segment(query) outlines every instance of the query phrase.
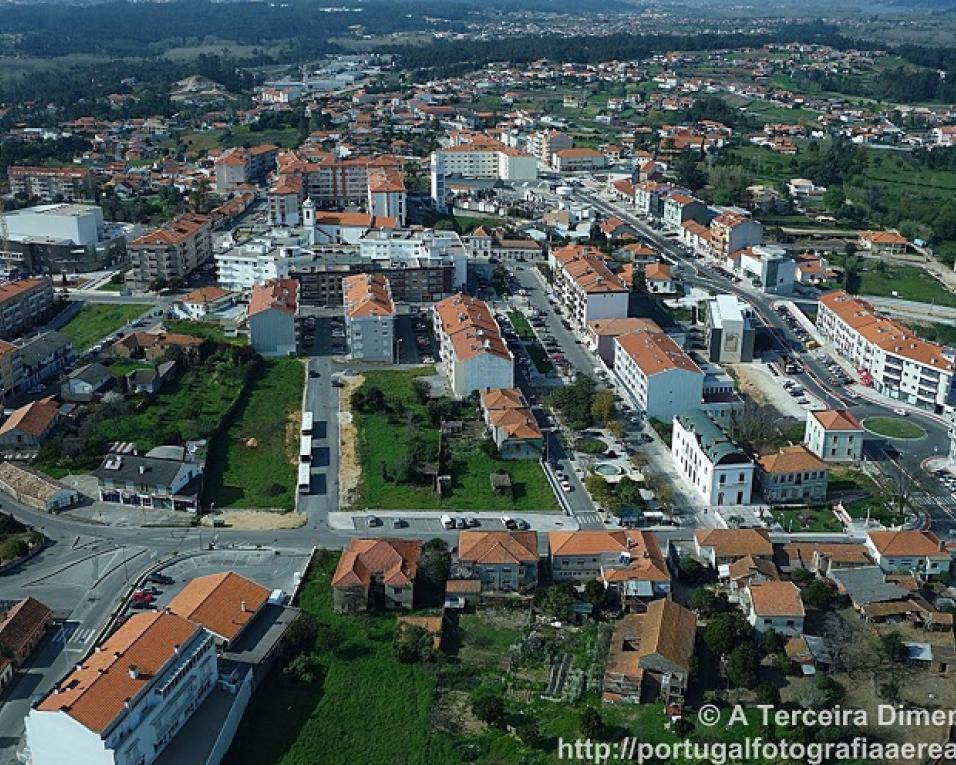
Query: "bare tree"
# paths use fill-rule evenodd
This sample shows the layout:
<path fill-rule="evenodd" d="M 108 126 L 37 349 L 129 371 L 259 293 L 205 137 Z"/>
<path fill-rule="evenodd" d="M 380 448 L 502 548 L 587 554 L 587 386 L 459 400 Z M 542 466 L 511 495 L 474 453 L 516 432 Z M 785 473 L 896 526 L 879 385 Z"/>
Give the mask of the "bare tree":
<path fill-rule="evenodd" d="M 778 415 L 777 411 L 770 405 L 759 405 L 752 399 L 748 397 L 744 399 L 744 407 L 732 413 L 729 435 L 733 440 L 754 446 L 772 440 L 775 432 L 775 421 Z"/>

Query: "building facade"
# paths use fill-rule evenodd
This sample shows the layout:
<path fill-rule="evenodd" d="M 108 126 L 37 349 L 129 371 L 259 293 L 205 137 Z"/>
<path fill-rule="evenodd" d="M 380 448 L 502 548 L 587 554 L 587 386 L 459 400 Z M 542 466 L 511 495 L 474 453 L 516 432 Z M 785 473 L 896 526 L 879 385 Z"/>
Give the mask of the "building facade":
<path fill-rule="evenodd" d="M 698 409 L 687 411 L 674 417 L 673 424 L 671 454 L 678 473 L 688 481 L 708 505 L 751 505 L 754 472 L 754 465 L 744 452 L 726 436 L 720 427 Z"/>

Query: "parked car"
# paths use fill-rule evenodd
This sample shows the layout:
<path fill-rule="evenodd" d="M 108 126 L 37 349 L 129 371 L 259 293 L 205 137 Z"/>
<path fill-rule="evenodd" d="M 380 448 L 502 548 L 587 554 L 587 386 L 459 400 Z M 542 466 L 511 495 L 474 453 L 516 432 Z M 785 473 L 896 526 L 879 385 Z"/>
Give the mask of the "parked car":
<path fill-rule="evenodd" d="M 382 525 L 382 520 L 376 516 L 372 515 L 367 518 L 367 526 L 370 528 L 377 527 Z"/>
<path fill-rule="evenodd" d="M 147 576 L 146 581 L 162 585 L 169 585 L 173 584 L 175 580 L 173 578 L 159 572 L 153 572 Z"/>

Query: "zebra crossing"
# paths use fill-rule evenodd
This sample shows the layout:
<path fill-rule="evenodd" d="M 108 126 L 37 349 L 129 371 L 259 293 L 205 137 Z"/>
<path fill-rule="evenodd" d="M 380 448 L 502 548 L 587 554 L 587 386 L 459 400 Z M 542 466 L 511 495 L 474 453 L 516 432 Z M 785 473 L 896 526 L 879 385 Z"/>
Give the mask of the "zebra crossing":
<path fill-rule="evenodd" d="M 935 508 L 940 507 L 944 509 L 956 510 L 956 497 L 950 496 L 937 496 L 926 493 L 919 493 L 913 495 L 909 498 L 909 502 L 917 507 L 928 508 Z"/>
<path fill-rule="evenodd" d="M 66 621 L 60 625 L 60 627 L 54 634 L 53 639 L 55 642 L 62 643 L 67 650 L 74 649 L 84 649 L 93 638 L 97 631 L 95 628 L 80 628 L 80 623 L 73 621 Z"/>
<path fill-rule="evenodd" d="M 594 512 L 585 512 L 581 513 L 575 513 L 574 517 L 579 522 L 581 529 L 592 528 L 604 528 L 604 524 L 600 515 Z"/>

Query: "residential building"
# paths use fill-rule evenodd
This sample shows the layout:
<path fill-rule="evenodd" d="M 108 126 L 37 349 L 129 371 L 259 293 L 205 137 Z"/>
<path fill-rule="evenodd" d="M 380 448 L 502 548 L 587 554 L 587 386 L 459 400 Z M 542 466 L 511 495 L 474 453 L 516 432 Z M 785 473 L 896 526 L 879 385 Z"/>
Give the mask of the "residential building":
<path fill-rule="evenodd" d="M 247 319 L 250 345 L 259 353 L 268 357 L 296 355 L 299 346 L 298 313 L 298 282 L 293 279 L 276 279 L 265 283 L 255 285 L 252 289 L 247 310 Z"/>
<path fill-rule="evenodd" d="M 44 384 L 57 377 L 65 370 L 72 366 L 76 359 L 76 353 L 71 338 L 58 332 L 49 331 L 38 335 L 24 342 L 16 351 L 15 355 L 19 361 L 19 371 L 14 361 L 14 375 L 18 377 L 20 387 L 24 390 L 29 390 L 35 386 Z M 0 371 L 4 363 L 0 355 Z M 0 353 L 4 352 L 0 345 Z"/>
<path fill-rule="evenodd" d="M 5 455 L 38 451 L 43 442 L 57 426 L 59 417 L 59 407 L 51 396 L 24 405 L 14 410 L 0 426 L 0 449 Z"/>
<path fill-rule="evenodd" d="M 864 431 L 862 426 L 849 410 L 808 410 L 804 439 L 804 443 L 813 454 L 828 462 L 859 462 L 862 458 Z"/>
<path fill-rule="evenodd" d="M 623 600 L 646 600 L 657 597 L 667 596 L 670 592 L 670 576 L 665 559 L 654 533 L 630 529 L 609 531 L 557 531 L 549 533 L 549 547 L 552 577 L 555 581 L 573 580 L 578 581 L 600 580 L 608 588 L 616 591 Z"/>
<path fill-rule="evenodd" d="M 44 322 L 54 307 L 54 294 L 51 279 L 43 277 L 0 282 L 0 336 L 7 338 L 16 337 L 26 329 Z"/>
<path fill-rule="evenodd" d="M 953 401 L 954 372 L 956 368 L 951 354 L 938 344 L 923 340 L 904 325 L 881 316 L 867 303 L 841 290 L 822 295 L 819 299 L 816 326 L 820 335 L 833 344 L 835 350 L 859 369 L 862 382 L 873 387 L 878 393 L 928 411 L 940 412 Z"/>
<path fill-rule="evenodd" d="M 394 329 L 396 312 L 388 279 L 382 274 L 358 274 L 344 278 L 342 282 L 346 336 L 351 357 L 367 361 L 392 362 L 395 358 L 395 340 Z"/>
<path fill-rule="evenodd" d="M 673 277 L 673 273 L 671 265 L 667 263 L 655 263 L 647 265 L 644 269 L 645 279 L 648 293 L 652 295 L 669 295 L 678 291 Z"/>
<path fill-rule="evenodd" d="M 158 446 L 141 456 L 133 454 L 108 454 L 99 467 L 91 473 L 97 480 L 100 501 L 144 508 L 166 509 L 188 512 L 198 512 L 203 473 L 203 464 L 189 447 Z"/>
<path fill-rule="evenodd" d="M 264 144 L 249 148 L 237 147 L 227 149 L 215 161 L 215 191 L 221 194 L 228 193 L 248 184 L 253 184 L 263 181 L 268 174 L 276 169 L 279 148 L 271 144 Z"/>
<path fill-rule="evenodd" d="M 203 627 L 215 636 L 217 645 L 224 650 L 237 642 L 244 631 L 263 609 L 270 597 L 270 590 L 233 572 L 227 571 L 198 577 L 190 580 L 182 590 L 169 601 L 166 610 Z"/>
<path fill-rule="evenodd" d="M 673 713 L 677 713 L 683 704 L 690 675 L 695 644 L 697 621 L 693 612 L 670 600 L 661 599 L 648 604 L 645 613 L 629 613 L 616 623 L 612 634 L 605 671 L 603 689 L 603 700 L 609 702 L 660 703 Z"/>
<path fill-rule="evenodd" d="M 11 659 L 16 667 L 21 667 L 28 659 L 52 623 L 52 610 L 32 597 L 26 597 L 9 607 L 0 617 L 0 647 L 7 658 Z"/>
<path fill-rule="evenodd" d="M 578 172 L 599 170 L 607 167 L 608 163 L 607 157 L 599 150 L 583 146 L 582 148 L 568 148 L 555 150 L 552 155 L 552 165 L 557 172 Z"/>
<path fill-rule="evenodd" d="M 750 505 L 754 473 L 754 465 L 747 455 L 727 437 L 718 425 L 699 409 L 690 409 L 673 417 L 673 424 L 671 452 L 677 472 L 688 481 L 708 505 L 724 506 L 729 505 Z"/>
<path fill-rule="evenodd" d="M 576 245 L 567 245 L 551 251 L 549 259 L 552 275 L 552 290 L 570 319 L 582 334 L 590 321 L 601 319 L 624 318 L 628 316 L 629 288 L 608 266 L 602 253 L 593 247 Z"/>
<path fill-rule="evenodd" d="M 663 201 L 662 223 L 667 231 L 677 232 L 681 230 L 684 223 L 692 220 L 700 223 L 705 222 L 713 215 L 705 203 L 689 195 L 678 193 L 666 195 Z"/>
<path fill-rule="evenodd" d="M 69 673 L 27 714 L 25 725 L 30 761 L 35 765 L 60 765 L 65 762 L 80 762 L 101 765 L 148 765 L 153 762 L 214 688 L 219 678 L 214 637 L 198 625 L 166 611 L 135 613 Z"/>
<path fill-rule="evenodd" d="M 734 378 L 717 365 L 703 367 L 704 375 L 702 400 L 699 408 L 722 429 L 729 429 L 735 426 L 745 407 L 744 401 L 736 392 Z"/>
<path fill-rule="evenodd" d="M 431 199 L 437 210 L 445 210 L 447 203 L 446 196 L 448 175 L 471 179 L 494 179 L 505 181 L 535 180 L 538 174 L 538 159 L 482 134 L 459 134 L 454 145 L 432 152 L 430 161 L 431 171 Z"/>
<path fill-rule="evenodd" d="M 909 245 L 909 241 L 895 230 L 886 231 L 860 231 L 858 242 L 861 249 L 876 255 L 895 255 L 904 253 Z"/>
<path fill-rule="evenodd" d="M 762 243 L 762 225 L 757 221 L 740 213 L 730 212 L 725 212 L 712 219 L 710 223 L 710 245 L 712 253 L 721 260 L 726 259 L 730 254 Z"/>
<path fill-rule="evenodd" d="M 134 289 L 144 290 L 159 285 L 181 283 L 200 265 L 212 257 L 211 219 L 207 216 L 191 213 L 183 213 L 165 224 L 134 240 L 129 247 L 132 268 L 126 274 L 127 284 Z"/>
<path fill-rule="evenodd" d="M 204 321 L 210 319 L 212 315 L 233 305 L 236 295 L 230 291 L 213 285 L 195 289 L 177 299 L 175 310 L 185 318 L 195 321 Z"/>
<path fill-rule="evenodd" d="M 481 583 L 482 590 L 513 591 L 537 586 L 538 576 L 537 534 L 533 531 L 460 531 L 459 536 L 457 562 L 464 576 L 478 579 Z"/>
<path fill-rule="evenodd" d="M 203 342 L 202 338 L 184 334 L 161 332 L 142 332 L 138 331 L 128 333 L 108 347 L 113 357 L 134 359 L 159 360 L 166 356 L 170 350 L 175 349 L 191 362 L 198 361 Z"/>
<path fill-rule="evenodd" d="M 4 399 L 15 391 L 23 388 L 24 373 L 20 349 L 12 343 L 0 339 L 0 398 Z"/>
<path fill-rule="evenodd" d="M 76 489 L 56 481 L 26 465 L 3 460 L 0 464 L 0 490 L 14 498 L 18 503 L 46 512 L 53 512 L 70 506 L 79 502 L 79 495 Z"/>
<path fill-rule="evenodd" d="M 589 321 L 585 330 L 584 344 L 589 350 L 597 354 L 608 367 L 614 367 L 615 340 L 617 337 L 637 331 L 658 332 L 662 331 L 660 326 L 652 319 L 631 317 L 624 318 L 600 319 Z"/>
<path fill-rule="evenodd" d="M 829 470 L 827 463 L 811 452 L 802 444 L 781 447 L 778 452 L 762 455 L 757 459 L 760 489 L 766 502 L 776 504 L 812 503 L 821 502 L 826 498 Z"/>
<path fill-rule="evenodd" d="M 104 391 L 113 383 L 115 378 L 109 368 L 97 362 L 93 362 L 77 368 L 70 372 L 60 384 L 60 398 L 65 401 L 86 402 L 92 401 L 95 395 Z"/>
<path fill-rule="evenodd" d="M 714 569 L 729 565 L 742 558 L 749 556 L 755 559 L 772 559 L 774 551 L 769 535 L 765 530 L 748 528 L 744 529 L 702 528 L 694 531 L 695 555 Z"/>
<path fill-rule="evenodd" d="M 433 309 L 434 328 L 442 367 L 449 380 L 452 391 L 456 396 L 466 396 L 477 390 L 514 387 L 514 359 L 501 334 L 499 325 L 485 303 L 477 298 L 459 294 L 436 303 Z"/>
<path fill-rule="evenodd" d="M 468 253 L 459 235 L 453 231 L 437 231 L 429 229 L 415 230 L 397 230 L 377 229 L 366 231 L 358 241 L 360 257 L 374 263 L 393 263 L 399 268 L 412 268 L 411 263 L 425 263 L 437 265 L 452 265 L 454 269 L 453 285 L 452 289 L 460 291 L 467 287 L 467 273 Z M 396 278 L 389 274 L 395 292 Z"/>
<path fill-rule="evenodd" d="M 553 154 L 558 151 L 571 148 L 573 144 L 572 139 L 567 135 L 556 130 L 542 130 L 529 133 L 527 144 L 529 153 L 545 164 L 551 165 Z"/>
<path fill-rule="evenodd" d="M 420 543 L 414 540 L 353 538 L 343 551 L 331 581 L 334 608 L 336 612 L 347 613 L 366 610 L 379 605 L 387 609 L 412 609 L 414 600 L 414 585 L 420 553 Z"/>
<path fill-rule="evenodd" d="M 540 459 L 544 448 L 544 436 L 522 392 L 517 387 L 506 389 L 489 389 L 481 392 L 480 399 L 484 419 L 498 450 L 498 454 L 501 459 Z"/>
<path fill-rule="evenodd" d="M 61 199 L 65 201 L 84 201 L 93 199 L 94 184 L 92 172 L 89 168 L 77 167 L 56 167 L 10 166 L 7 171 L 11 194 L 39 198 L 44 201 L 51 202 Z"/>
<path fill-rule="evenodd" d="M 734 295 L 718 295 L 707 303 L 707 316 L 705 320 L 707 339 L 708 359 L 719 364 L 738 364 L 754 360 L 754 340 L 757 334 L 753 324 L 750 307 Z"/>
<path fill-rule="evenodd" d="M 800 589 L 790 581 L 752 581 L 744 591 L 744 599 L 748 622 L 759 633 L 765 633 L 771 630 L 783 636 L 791 637 L 802 634 L 806 612 L 801 598 Z"/>
<path fill-rule="evenodd" d="M 755 245 L 739 251 L 732 251 L 730 255 L 734 270 L 743 278 L 747 280 L 755 287 L 769 294 L 788 295 L 793 292 L 796 270 L 796 263 L 783 247 L 769 245 Z"/>
<path fill-rule="evenodd" d="M 693 220 L 687 220 L 681 226 L 679 233 L 679 241 L 691 249 L 694 254 L 703 255 L 712 253 L 710 227 L 697 222 Z"/>
<path fill-rule="evenodd" d="M 402 227 L 406 226 L 407 206 L 407 194 L 403 174 L 398 168 L 390 167 L 371 168 L 368 172 L 368 193 L 367 212 L 374 217 L 381 219 L 392 218 L 396 220 L 398 225 Z"/>
<path fill-rule="evenodd" d="M 703 392 L 704 373 L 692 359 L 666 334 L 661 331 L 638 330 L 615 338 L 614 372 L 627 398 L 650 418 L 669 422 L 675 415 L 700 406 Z"/>
<path fill-rule="evenodd" d="M 938 537 L 932 531 L 914 530 L 868 531 L 865 543 L 867 551 L 879 567 L 886 573 L 917 573 L 923 576 L 930 576 L 948 573 L 952 559 L 950 553 L 944 549 Z"/>

